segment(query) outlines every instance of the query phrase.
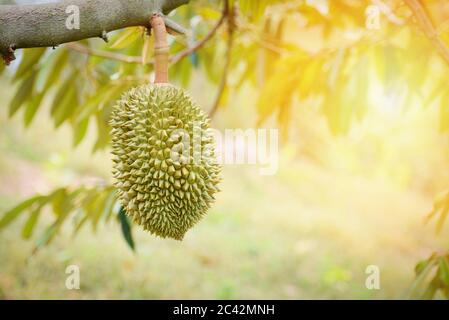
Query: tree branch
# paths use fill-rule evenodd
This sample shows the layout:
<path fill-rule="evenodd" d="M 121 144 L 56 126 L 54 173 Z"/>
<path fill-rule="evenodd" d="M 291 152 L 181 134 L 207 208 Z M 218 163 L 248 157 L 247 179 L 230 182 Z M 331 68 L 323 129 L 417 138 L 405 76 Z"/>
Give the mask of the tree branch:
<path fill-rule="evenodd" d="M 200 40 L 190 47 L 189 47 L 172 57 L 171 62 L 173 64 L 174 64 L 181 60 L 185 57 L 191 54 L 205 45 L 206 42 L 210 40 L 224 22 L 226 18 L 228 13 L 227 10 L 223 10 L 219 20 L 216 23 L 212 29 L 206 34 L 204 38 Z"/>
<path fill-rule="evenodd" d="M 417 20 L 419 25 L 422 30 L 432 43 L 442 58 L 449 64 L 449 49 L 440 37 L 431 19 L 427 13 L 425 9 L 420 0 L 405 0 L 405 2 L 412 11 L 414 15 Z"/>
<path fill-rule="evenodd" d="M 227 21 L 228 33 L 227 46 L 225 58 L 225 62 L 221 79 L 215 101 L 209 113 L 209 117 L 213 118 L 220 104 L 221 99 L 224 92 L 226 88 L 228 77 L 229 70 L 231 59 L 231 54 L 233 45 L 235 24 L 236 11 L 236 7 L 234 6 L 230 8 L 229 0 L 225 0 L 225 5 L 223 11 L 223 15 Z"/>
<path fill-rule="evenodd" d="M 73 42 L 71 43 L 64 44 L 64 48 L 80 53 L 87 55 L 118 61 L 128 63 L 132 63 L 141 64 L 143 59 L 139 56 L 132 56 L 119 53 L 114 53 L 116 52 L 102 50 L 89 47 L 80 43 Z"/>
<path fill-rule="evenodd" d="M 153 12 L 161 12 L 165 14 L 178 7 L 189 2 L 189 0 L 65 0 L 53 3 L 30 5 L 0 5 L 0 53 L 7 63 L 14 59 L 14 50 L 20 48 L 43 47 L 53 47 L 60 44 L 95 37 L 105 38 L 107 32 L 132 26 L 149 26 L 149 18 Z M 80 20 L 80 29 L 69 29 L 66 25 L 67 19 L 75 12 L 67 9 L 75 6 L 79 8 Z"/>

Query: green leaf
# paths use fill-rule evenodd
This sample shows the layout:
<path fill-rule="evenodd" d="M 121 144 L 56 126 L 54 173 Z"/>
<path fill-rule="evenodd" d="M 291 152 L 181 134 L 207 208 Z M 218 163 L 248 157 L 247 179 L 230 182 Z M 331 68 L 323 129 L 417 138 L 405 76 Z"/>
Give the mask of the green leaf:
<path fill-rule="evenodd" d="M 38 206 L 37 208 L 32 211 L 22 230 L 22 237 L 25 239 L 29 239 L 32 235 L 35 225 L 37 224 L 38 218 L 40 214 L 42 206 Z"/>
<path fill-rule="evenodd" d="M 441 281 L 445 286 L 449 287 L 449 262 L 447 257 L 440 257 L 439 260 L 439 277 Z"/>
<path fill-rule="evenodd" d="M 179 79 L 180 85 L 183 87 L 187 87 L 189 83 L 191 75 L 192 67 L 191 63 L 188 59 L 184 59 L 181 61 L 169 70 L 170 72 L 170 78 L 177 79 Z"/>
<path fill-rule="evenodd" d="M 113 84 L 107 85 L 98 88 L 96 92 L 90 96 L 80 112 L 79 118 L 84 118 L 92 115 L 99 111 L 101 107 L 106 105 L 109 103 L 113 102 L 128 88 L 128 84 Z"/>
<path fill-rule="evenodd" d="M 61 100 L 58 105 L 57 110 L 54 115 L 55 127 L 57 128 L 65 121 L 71 117 L 79 106 L 76 87 L 73 83 L 68 89 L 68 90 Z"/>
<path fill-rule="evenodd" d="M 257 102 L 258 122 L 261 123 L 264 121 L 273 113 L 278 109 L 289 108 L 292 100 L 294 91 L 302 84 L 303 86 L 309 82 L 314 82 L 317 75 L 308 72 L 304 73 L 305 70 L 313 68 L 315 64 L 322 63 L 318 60 L 314 61 L 309 64 L 307 64 L 304 70 L 297 66 L 305 65 L 305 57 L 303 52 L 297 52 L 278 61 L 278 62 L 274 69 L 272 76 L 265 82 L 260 94 Z"/>
<path fill-rule="evenodd" d="M 199 53 L 200 57 L 201 65 L 209 80 L 214 84 L 218 84 L 221 79 L 221 75 L 223 68 L 223 56 L 225 55 L 226 47 L 224 43 L 220 42 L 216 42 L 215 44 L 210 46 L 204 47 L 202 49 Z"/>
<path fill-rule="evenodd" d="M 24 123 L 25 127 L 28 127 L 31 123 L 38 109 L 41 104 L 44 94 L 43 92 L 42 92 L 33 97 L 28 103 L 25 110 L 24 117 Z"/>
<path fill-rule="evenodd" d="M 129 247 L 134 251 L 135 251 L 135 246 L 134 241 L 132 235 L 130 223 L 128 218 L 123 207 L 120 207 L 119 213 L 118 214 L 118 218 L 120 222 L 123 235 L 124 238 Z"/>
<path fill-rule="evenodd" d="M 53 99 L 53 102 L 51 108 L 51 115 L 54 116 L 61 105 L 61 102 L 66 95 L 70 88 L 74 85 L 73 80 L 74 82 L 74 78 L 72 75 L 76 74 L 74 72 L 67 76 L 66 78 L 59 87 Z"/>
<path fill-rule="evenodd" d="M 22 228 L 22 234 L 23 238 L 27 239 L 31 238 L 40 217 L 43 207 L 48 205 L 52 208 L 55 215 L 55 219 L 52 224 L 45 229 L 43 233 L 38 236 L 34 251 L 51 242 L 61 229 L 64 223 L 73 212 L 79 213 L 73 217 L 75 235 L 86 222 L 90 222 L 94 228 L 102 220 L 106 221 L 111 215 L 114 210 L 116 199 L 115 188 L 111 186 L 101 186 L 93 188 L 80 187 L 72 191 L 66 188 L 59 188 L 46 195 L 40 195 L 26 200 L 4 214 L 0 221 L 0 229 L 7 226 L 25 210 L 30 212 Z M 130 233 L 130 229 L 125 232 Z"/>
<path fill-rule="evenodd" d="M 449 202 L 446 202 L 439 214 L 439 218 L 436 225 L 436 233 L 438 234 L 441 230 L 443 226 L 449 212 Z"/>
<path fill-rule="evenodd" d="M 87 132 L 89 122 L 89 118 L 87 117 L 78 122 L 74 125 L 74 146 L 77 146 L 82 141 L 85 136 Z"/>
<path fill-rule="evenodd" d="M 61 225 L 56 222 L 51 225 L 45 229 L 44 233 L 40 236 L 36 242 L 36 245 L 33 251 L 34 252 L 35 252 L 42 247 L 50 243 L 51 241 L 57 233 Z"/>
<path fill-rule="evenodd" d="M 88 215 L 85 214 L 84 216 L 75 223 L 75 227 L 73 233 L 73 235 L 76 235 L 81 229 L 88 220 L 89 219 Z M 85 212 L 81 210 L 81 212 L 82 212 L 84 213 Z"/>
<path fill-rule="evenodd" d="M 110 137 L 109 127 L 108 126 L 105 119 L 104 110 L 103 110 L 96 114 L 96 118 L 98 137 L 93 149 L 94 152 L 100 150 L 104 148 L 108 145 Z"/>
<path fill-rule="evenodd" d="M 132 43 L 138 39 L 142 34 L 142 29 L 139 27 L 130 27 L 119 33 L 116 37 L 111 40 L 111 43 L 109 47 L 112 49 L 122 49 L 127 47 Z"/>
<path fill-rule="evenodd" d="M 46 48 L 44 47 L 42 48 L 23 49 L 23 54 L 21 62 L 17 70 L 13 79 L 13 81 L 15 81 L 25 76 L 39 61 L 39 60 L 45 52 Z"/>
<path fill-rule="evenodd" d="M 65 204 L 67 196 L 67 191 L 65 188 L 61 188 L 56 190 L 52 193 L 50 197 L 51 201 L 52 209 L 56 216 L 62 216 L 66 210 L 65 209 Z"/>
<path fill-rule="evenodd" d="M 443 291 L 442 292 L 444 296 L 448 301 L 449 299 L 449 288 L 445 288 L 441 290 Z"/>
<path fill-rule="evenodd" d="M 432 281 L 431 280 L 427 288 L 422 294 L 419 298 L 425 300 L 429 300 L 433 299 L 434 296 L 438 289 L 438 281 L 437 274 Z"/>
<path fill-rule="evenodd" d="M 421 296 L 421 293 L 425 291 L 424 289 L 428 280 L 430 273 L 435 265 L 436 261 L 435 258 L 434 260 L 435 255 L 432 255 L 431 257 L 423 262 L 422 262 L 415 267 L 416 272 L 417 270 L 417 275 L 414 281 L 410 290 L 409 295 L 412 298 L 417 298 Z"/>
<path fill-rule="evenodd" d="M 99 193 L 94 190 L 95 194 L 95 200 L 89 204 L 88 211 L 89 209 L 89 216 L 91 220 L 92 228 L 93 231 L 96 232 L 98 223 L 104 211 L 105 205 L 106 207 L 107 198 L 108 194 L 104 192 L 99 192 Z"/>
<path fill-rule="evenodd" d="M 256 1 L 248 0 L 239 0 L 239 7 L 241 11 L 251 22 L 255 22 L 262 18 L 264 14 L 266 7 L 272 4 L 276 3 L 276 0 L 260 0 Z"/>
<path fill-rule="evenodd" d="M 84 224 L 87 220 L 90 220 L 92 227 L 92 229 L 95 233 L 97 224 L 103 212 L 107 195 L 109 195 L 102 189 L 97 189 L 95 188 L 87 190 L 83 195 L 83 198 L 81 204 L 82 209 L 87 219 L 86 221 L 81 221 L 80 223 Z M 78 226 L 81 227 L 82 225 Z"/>
<path fill-rule="evenodd" d="M 81 192 L 85 190 L 84 188 L 80 188 L 70 193 L 64 188 L 60 188 L 53 192 L 49 197 L 52 202 L 52 206 L 57 216 L 57 217 L 53 224 L 46 229 L 42 235 L 38 238 L 34 252 L 43 246 L 48 245 L 58 233 L 67 218 L 74 208 L 74 200 Z"/>
<path fill-rule="evenodd" d="M 440 192 L 435 198 L 433 204 L 432 210 L 427 214 L 425 221 L 425 223 L 427 223 L 436 216 L 445 205 L 447 202 L 449 198 L 449 193 L 446 189 L 444 192 Z"/>
<path fill-rule="evenodd" d="M 0 230 L 8 225 L 16 219 L 20 214 L 22 212 L 29 207 L 44 198 L 42 197 L 44 196 L 35 196 L 24 201 L 12 209 L 8 211 L 5 213 L 0 221 Z"/>
<path fill-rule="evenodd" d="M 36 72 L 33 71 L 21 84 L 18 89 L 15 95 L 11 101 L 9 107 L 9 116 L 12 117 L 18 110 L 28 97 L 32 95 L 32 92 L 36 75 Z"/>
<path fill-rule="evenodd" d="M 425 260 L 423 260 L 417 263 L 415 267 L 415 272 L 416 276 L 420 275 L 425 269 L 428 265 L 429 264 L 429 260 L 427 259 Z"/>
<path fill-rule="evenodd" d="M 141 58 L 142 56 L 142 64 L 145 65 L 149 63 L 151 56 L 152 58 L 153 48 L 153 41 L 154 43 L 153 37 L 145 36 L 144 43 L 142 49 Z"/>
<path fill-rule="evenodd" d="M 108 221 L 113 211 L 114 206 L 117 200 L 116 195 L 115 189 L 111 187 L 103 209 L 102 217 L 106 220 L 104 221 Z"/>
<path fill-rule="evenodd" d="M 45 77 L 42 81 L 44 87 L 38 92 L 45 92 L 49 90 L 52 85 L 59 83 L 63 71 L 67 67 L 66 64 L 69 58 L 69 53 L 65 50 L 59 50 L 55 53 L 56 57 L 50 62 L 51 68 L 49 73 Z"/>

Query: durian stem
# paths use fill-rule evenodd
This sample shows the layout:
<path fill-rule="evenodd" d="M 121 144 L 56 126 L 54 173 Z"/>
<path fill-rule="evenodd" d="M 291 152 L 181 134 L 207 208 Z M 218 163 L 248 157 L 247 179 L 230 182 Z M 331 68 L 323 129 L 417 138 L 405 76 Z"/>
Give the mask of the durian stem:
<path fill-rule="evenodd" d="M 155 79 L 154 83 L 168 83 L 168 77 L 169 55 L 169 49 L 167 41 L 167 32 L 165 24 L 163 19 L 160 14 L 153 14 L 150 21 L 154 36 L 154 61 Z"/>

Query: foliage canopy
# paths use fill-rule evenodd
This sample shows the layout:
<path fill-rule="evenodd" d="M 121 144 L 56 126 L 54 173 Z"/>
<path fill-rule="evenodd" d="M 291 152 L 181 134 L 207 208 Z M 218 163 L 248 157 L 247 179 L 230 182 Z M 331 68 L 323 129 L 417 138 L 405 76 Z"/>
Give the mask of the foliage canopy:
<path fill-rule="evenodd" d="M 330 131 L 335 135 L 343 135 L 349 132 L 354 123 L 363 121 L 368 109 L 387 103 L 400 110 L 414 107 L 413 101 L 420 101 L 420 107 L 438 106 L 440 112 L 440 131 L 449 131 L 449 93 L 447 86 L 449 65 L 414 15 L 409 4 L 416 1 L 387 0 L 383 1 L 362 1 L 340 0 L 336 1 L 270 0 L 253 1 L 247 0 L 227 1 L 228 11 L 221 11 L 225 1 L 198 1 L 176 10 L 173 19 L 190 29 L 188 37 L 171 37 L 170 54 L 174 57 L 170 70 L 171 80 L 183 87 L 188 87 L 192 79 L 200 74 L 218 88 L 217 105 L 224 108 L 243 87 L 249 87 L 258 92 L 256 105 L 258 125 L 275 120 L 286 138 L 292 125 L 292 114 L 303 108 L 316 108 L 326 120 Z M 112 107 L 123 91 L 135 86 L 149 82 L 152 75 L 152 40 L 144 27 L 132 27 L 112 34 L 109 43 L 94 39 L 68 44 L 54 50 L 45 48 L 24 49 L 17 64 L 9 69 L 1 65 L 0 72 L 9 73 L 17 90 L 9 105 L 9 113 L 12 117 L 20 112 L 25 126 L 29 126 L 44 104 L 50 104 L 50 118 L 56 128 L 68 123 L 73 129 L 73 146 L 79 145 L 86 136 L 87 128 L 94 123 L 97 134 L 93 152 L 108 148 L 110 140 L 108 124 Z M 99 221 L 108 221 L 113 215 L 117 216 L 128 244 L 134 249 L 129 223 L 116 201 L 116 196 L 112 186 L 62 187 L 47 195 L 39 195 L 26 200 L 1 216 L 0 229 L 4 228 L 22 214 L 28 214 L 22 233 L 26 240 L 32 236 L 43 208 L 50 205 L 55 215 L 54 222 L 46 228 L 36 241 L 37 248 L 49 243 L 59 231 L 62 224 L 72 217 L 74 233 L 88 223 L 95 229 Z M 449 262 L 447 254 L 435 254 L 416 266 L 417 279 L 413 289 L 413 296 L 431 298 L 440 289 L 449 298 Z M 449 45 L 449 6 L 444 0 L 426 1 L 424 9 L 433 24 L 440 41 Z M 441 228 L 449 211 L 449 194 L 445 193 L 436 199 L 431 217 L 437 217 L 437 229 Z M 205 43 L 184 57 L 184 51 L 205 37 L 215 27 L 216 31 Z M 225 12 L 227 16 L 222 25 L 216 25 Z M 374 19 L 374 26 L 370 26 L 370 19 Z"/>

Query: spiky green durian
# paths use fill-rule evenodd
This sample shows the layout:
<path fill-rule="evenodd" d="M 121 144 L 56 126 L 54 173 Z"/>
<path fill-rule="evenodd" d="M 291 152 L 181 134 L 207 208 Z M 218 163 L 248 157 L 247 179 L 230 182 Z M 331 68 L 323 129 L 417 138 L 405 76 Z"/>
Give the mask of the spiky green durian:
<path fill-rule="evenodd" d="M 209 127 L 209 120 L 200 108 L 184 90 L 168 84 L 155 84 L 136 87 L 124 93 L 113 109 L 110 123 L 112 127 L 112 150 L 114 165 L 113 173 L 120 201 L 128 215 L 145 229 L 156 235 L 181 240 L 186 232 L 204 216 L 211 204 L 217 191 L 221 167 L 217 162 L 214 149 L 214 139 Z"/>

